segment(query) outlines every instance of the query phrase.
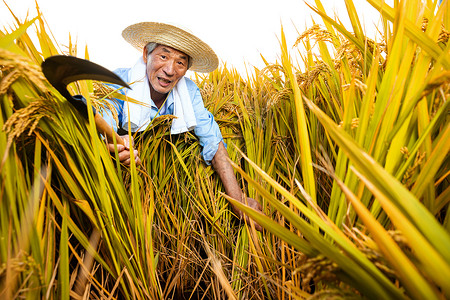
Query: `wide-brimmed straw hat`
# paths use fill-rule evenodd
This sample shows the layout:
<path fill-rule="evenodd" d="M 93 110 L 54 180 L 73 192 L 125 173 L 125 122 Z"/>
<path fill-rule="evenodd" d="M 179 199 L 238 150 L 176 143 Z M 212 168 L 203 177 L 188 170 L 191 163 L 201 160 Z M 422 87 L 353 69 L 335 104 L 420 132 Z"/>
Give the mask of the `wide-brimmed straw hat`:
<path fill-rule="evenodd" d="M 197 72 L 212 72 L 218 67 L 218 58 L 210 46 L 188 31 L 177 26 L 158 22 L 141 22 L 127 27 L 122 33 L 125 40 L 140 51 L 142 51 L 146 44 L 150 42 L 153 42 L 171 47 L 188 55 L 192 60 L 192 64 L 189 70 Z"/>

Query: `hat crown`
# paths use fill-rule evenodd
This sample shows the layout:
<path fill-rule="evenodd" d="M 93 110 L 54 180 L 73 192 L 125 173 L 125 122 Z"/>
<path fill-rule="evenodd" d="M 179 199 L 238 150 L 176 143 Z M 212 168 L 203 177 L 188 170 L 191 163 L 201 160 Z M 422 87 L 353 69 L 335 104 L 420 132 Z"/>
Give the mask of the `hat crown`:
<path fill-rule="evenodd" d="M 142 22 L 128 26 L 122 33 L 123 38 L 140 51 L 150 42 L 153 42 L 171 47 L 186 54 L 191 58 L 192 62 L 191 70 L 197 72 L 211 72 L 217 68 L 218 64 L 218 59 L 211 47 L 190 32 L 190 30 L 182 28 L 179 26 L 166 23 L 152 22 Z"/>

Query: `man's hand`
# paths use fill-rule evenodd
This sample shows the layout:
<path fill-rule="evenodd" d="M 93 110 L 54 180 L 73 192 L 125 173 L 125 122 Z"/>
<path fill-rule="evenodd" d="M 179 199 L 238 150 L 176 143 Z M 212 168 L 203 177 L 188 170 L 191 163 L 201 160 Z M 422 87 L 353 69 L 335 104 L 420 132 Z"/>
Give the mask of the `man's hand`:
<path fill-rule="evenodd" d="M 132 137 L 131 138 L 131 144 L 129 139 L 129 135 L 124 135 L 120 137 L 122 137 L 124 141 L 125 145 L 117 144 L 118 157 L 120 162 L 125 165 L 128 166 L 130 165 L 131 159 L 130 145 L 134 145 L 134 141 Z M 107 146 L 111 154 L 114 155 L 115 151 L 115 145 L 112 143 L 108 143 Z M 134 154 L 135 162 L 136 164 L 140 164 L 140 159 L 138 155 L 138 151 L 134 148 Z"/>
<path fill-rule="evenodd" d="M 254 199 L 248 197 L 243 200 L 247 202 L 242 202 L 251 208 L 257 211 L 262 213 L 262 207 L 260 203 Z M 262 227 L 257 223 L 251 219 L 246 215 L 245 214 L 245 219 L 248 224 L 253 223 L 255 227 L 256 230 L 261 231 L 262 231 Z M 243 219 L 244 215 L 242 211 L 237 208 L 233 206 L 233 212 L 241 219 Z"/>

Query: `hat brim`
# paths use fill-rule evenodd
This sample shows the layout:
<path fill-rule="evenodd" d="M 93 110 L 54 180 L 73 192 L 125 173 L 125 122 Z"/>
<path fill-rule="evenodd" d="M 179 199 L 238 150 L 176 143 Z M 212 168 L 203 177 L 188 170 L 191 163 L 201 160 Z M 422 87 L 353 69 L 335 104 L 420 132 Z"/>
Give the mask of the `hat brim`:
<path fill-rule="evenodd" d="M 141 52 L 148 42 L 153 42 L 171 47 L 188 55 L 192 59 L 192 63 L 190 70 L 197 72 L 203 72 L 205 73 L 214 71 L 218 65 L 218 58 L 210 46 L 191 33 L 176 26 L 168 24 L 155 22 L 143 22 L 128 26 L 122 33 L 123 38 Z"/>

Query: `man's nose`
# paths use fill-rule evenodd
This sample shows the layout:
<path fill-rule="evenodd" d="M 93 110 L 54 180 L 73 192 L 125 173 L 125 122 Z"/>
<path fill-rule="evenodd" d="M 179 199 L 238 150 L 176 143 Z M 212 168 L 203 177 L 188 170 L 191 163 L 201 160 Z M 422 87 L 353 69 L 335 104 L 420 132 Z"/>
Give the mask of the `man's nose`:
<path fill-rule="evenodd" d="M 170 76 L 174 75 L 175 71 L 175 62 L 173 61 L 168 61 L 164 66 L 163 71 L 169 76 Z"/>

